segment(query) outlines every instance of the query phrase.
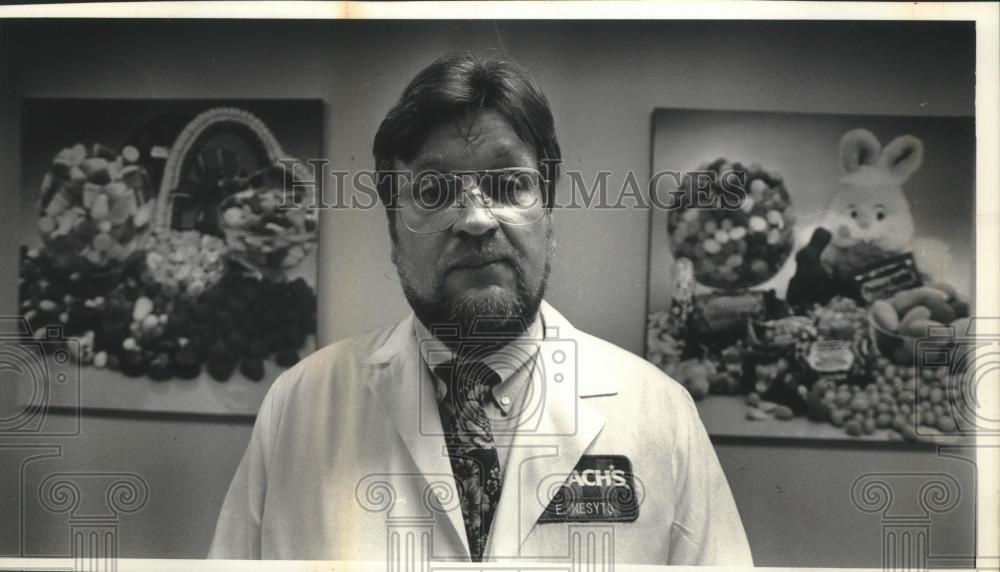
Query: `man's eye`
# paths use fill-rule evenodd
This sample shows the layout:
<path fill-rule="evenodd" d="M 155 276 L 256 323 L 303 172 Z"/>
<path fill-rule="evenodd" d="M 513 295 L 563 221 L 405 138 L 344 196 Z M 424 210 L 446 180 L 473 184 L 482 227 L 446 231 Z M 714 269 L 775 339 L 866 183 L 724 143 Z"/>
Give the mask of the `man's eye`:
<path fill-rule="evenodd" d="M 536 199 L 538 184 L 536 178 L 530 173 L 523 173 L 506 173 L 498 176 L 496 187 L 498 191 L 496 194 L 496 198 L 507 204 L 522 206 L 531 206 Z"/>
<path fill-rule="evenodd" d="M 448 185 L 445 181 L 439 178 L 427 178 L 418 185 L 414 194 L 414 201 L 419 207 L 429 209 L 438 209 L 447 206 L 449 199 Z"/>

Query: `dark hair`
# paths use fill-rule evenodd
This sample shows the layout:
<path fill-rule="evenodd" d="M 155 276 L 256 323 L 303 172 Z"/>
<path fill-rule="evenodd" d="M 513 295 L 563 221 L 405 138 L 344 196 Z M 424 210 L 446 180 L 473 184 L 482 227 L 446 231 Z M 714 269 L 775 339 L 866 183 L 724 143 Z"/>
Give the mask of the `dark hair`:
<path fill-rule="evenodd" d="M 374 140 L 373 150 L 378 194 L 383 205 L 390 205 L 395 191 L 393 177 L 383 175 L 392 171 L 394 160 L 410 161 L 416 155 L 431 130 L 445 123 L 459 119 L 470 113 L 487 110 L 493 111 L 505 119 L 520 139 L 534 147 L 544 181 L 543 188 L 545 205 L 551 208 L 553 191 L 558 178 L 561 153 L 548 100 L 525 70 L 514 64 L 500 59 L 476 56 L 468 52 L 459 52 L 440 57 L 419 73 L 407 86 L 399 100 L 382 121 Z"/>

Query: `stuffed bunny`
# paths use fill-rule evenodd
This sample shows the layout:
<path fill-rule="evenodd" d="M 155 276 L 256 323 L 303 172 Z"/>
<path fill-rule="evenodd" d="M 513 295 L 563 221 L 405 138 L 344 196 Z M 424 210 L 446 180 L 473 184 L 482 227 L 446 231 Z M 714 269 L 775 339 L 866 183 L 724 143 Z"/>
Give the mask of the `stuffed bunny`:
<path fill-rule="evenodd" d="M 944 271 L 941 262 L 947 260 L 947 248 L 939 241 L 922 240 L 914 245 L 914 225 L 909 203 L 901 187 L 921 165 L 923 158 L 923 143 L 911 134 L 897 137 L 884 148 L 870 131 L 856 128 L 844 134 L 840 143 L 841 190 L 833 199 L 808 245 L 797 254 L 797 270 L 788 286 L 787 301 L 794 306 L 807 306 L 813 303 L 825 303 L 835 294 L 858 298 L 851 279 L 856 272 L 899 254 L 912 252 L 921 270 L 935 274 Z"/>
<path fill-rule="evenodd" d="M 840 145 L 841 190 L 834 198 L 821 223 L 832 235 L 830 243 L 821 256 L 822 264 L 837 276 L 847 275 L 895 255 L 910 251 L 914 235 L 913 219 L 909 203 L 903 193 L 902 186 L 921 165 L 923 157 L 923 146 L 920 140 L 911 135 L 899 136 L 883 149 L 874 135 L 869 130 L 855 129 L 843 135 Z"/>

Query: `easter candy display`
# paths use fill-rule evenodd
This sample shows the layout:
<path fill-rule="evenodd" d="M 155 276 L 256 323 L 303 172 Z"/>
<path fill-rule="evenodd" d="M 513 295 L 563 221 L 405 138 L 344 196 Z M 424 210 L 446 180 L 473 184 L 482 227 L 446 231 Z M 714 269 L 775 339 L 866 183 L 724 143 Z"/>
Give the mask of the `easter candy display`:
<path fill-rule="evenodd" d="M 952 287 L 944 283 L 938 282 L 896 293 L 889 298 L 874 301 L 868 310 L 868 319 L 872 338 L 881 352 L 890 359 L 899 364 L 913 363 L 917 341 L 925 337 L 924 347 L 933 344 L 943 351 L 948 351 L 955 336 L 967 335 L 970 325 L 969 306 Z"/>
<path fill-rule="evenodd" d="M 682 280 L 692 268 L 686 258 L 679 262 L 671 308 L 651 313 L 647 331 L 647 357 L 688 390 L 695 400 L 704 400 L 710 395 L 745 394 L 747 422 L 779 422 L 805 415 L 811 422 L 831 424 L 848 437 L 918 441 L 954 435 L 961 429 L 954 401 L 961 396 L 965 373 L 946 366 L 914 365 L 913 343 L 931 327 L 945 328 L 955 337 L 968 329 L 969 306 L 953 287 L 943 282 L 930 282 L 869 303 L 836 293 L 824 303 L 814 303 L 789 315 L 796 308 L 776 302 L 754 306 L 753 313 L 736 303 L 744 298 L 717 293 L 691 297 Z M 731 331 L 722 339 L 719 329 L 698 329 L 696 318 L 722 299 L 730 320 L 743 319 L 747 337 L 733 340 Z M 933 347 L 948 351 L 952 343 L 950 338 Z M 899 339 L 909 340 L 909 346 L 901 346 Z"/>
<path fill-rule="evenodd" d="M 150 279 L 164 270 L 150 271 L 148 259 L 157 260 L 163 246 L 156 257 L 132 258 L 115 281 L 96 289 L 93 282 L 57 266 L 55 256 L 44 250 L 23 248 L 20 271 L 21 311 L 34 331 L 44 331 L 45 325 L 62 324 L 66 336 L 78 340 L 83 351 L 77 358 L 80 364 L 117 370 L 130 377 L 146 376 L 154 380 L 191 379 L 204 371 L 219 381 L 226 381 L 238 369 L 248 380 L 261 380 L 261 360 L 271 360 L 285 366 L 296 361 L 307 337 L 315 334 L 315 293 L 303 279 L 281 282 L 262 280 L 233 271 L 209 277 L 205 272 L 213 265 L 204 261 L 215 257 L 222 240 L 210 236 L 187 262 L 172 261 L 173 281 L 158 283 Z M 190 254 L 189 247 L 204 242 L 188 234 L 172 243 L 177 252 Z M 176 277 L 187 269 L 188 282 Z"/>
<path fill-rule="evenodd" d="M 684 343 L 679 339 L 685 331 L 693 308 L 695 287 L 693 266 L 689 260 L 681 259 L 676 262 L 673 290 L 673 300 L 669 309 L 651 314 L 647 326 L 647 358 L 666 371 L 673 371 L 680 361 L 680 357 L 684 349 Z"/>
<path fill-rule="evenodd" d="M 206 110 L 187 123 L 171 146 L 136 142 L 117 150 L 98 144 L 75 144 L 58 152 L 43 174 L 37 224 L 40 237 L 21 249 L 19 276 L 20 313 L 31 330 L 43 335 L 54 325 L 72 342 L 65 344 L 77 364 L 122 374 L 99 376 L 101 383 L 130 383 L 132 378 L 158 382 L 194 380 L 195 393 L 204 396 L 223 395 L 212 381 L 263 381 L 297 362 L 312 345 L 316 331 L 316 296 L 311 284 L 314 271 L 299 265 L 315 246 L 318 232 L 312 186 L 293 183 L 303 180 L 303 169 L 287 155 L 261 120 L 243 109 L 225 107 Z M 154 181 L 144 169 L 154 152 L 164 168 Z M 245 388 L 233 395 L 257 394 Z"/>
<path fill-rule="evenodd" d="M 225 257 L 228 249 L 220 238 L 194 231 L 165 231 L 153 235 L 148 243 L 145 255 L 145 267 L 143 278 L 145 283 L 156 285 L 170 296 L 178 295 L 188 297 L 197 297 L 220 280 L 226 271 Z"/>
<path fill-rule="evenodd" d="M 678 177 L 669 205 L 654 213 L 651 231 L 649 310 L 646 327 L 646 358 L 688 391 L 713 434 L 949 442 L 960 440 L 976 384 L 968 346 L 979 332 L 969 301 L 967 276 L 948 271 L 949 250 L 953 242 L 927 223 L 935 213 L 906 193 L 927 183 L 914 175 L 924 161 L 924 144 L 914 134 L 895 135 L 884 147 L 872 131 L 852 126 L 837 139 L 820 143 L 831 152 L 809 165 L 798 152 L 784 149 L 778 139 L 741 140 L 738 127 L 725 133 L 738 140 L 705 142 L 695 136 L 691 148 L 679 148 L 670 140 L 665 157 L 676 162 L 699 156 L 716 159 Z M 676 174 L 666 162 L 654 173 Z M 839 173 L 835 179 L 818 180 L 813 175 Z M 795 192 L 797 216 L 793 216 L 790 192 Z M 765 165 L 745 162 L 747 154 Z"/>
<path fill-rule="evenodd" d="M 37 228 L 46 246 L 64 258 L 78 257 L 99 268 L 108 269 L 123 262 L 150 228 L 154 206 L 152 185 L 143 167 L 138 163 L 139 153 L 135 148 L 127 147 L 118 152 L 99 144 L 88 145 L 76 144 L 57 153 L 42 180 L 39 218 Z"/>
<path fill-rule="evenodd" d="M 219 225 L 223 232 L 230 249 L 243 255 L 254 265 L 263 268 L 292 268 L 302 261 L 316 245 L 317 219 L 314 205 L 304 202 L 312 199 L 287 192 L 283 187 L 265 177 L 251 177 L 249 187 L 231 194 L 224 198 L 219 208 L 221 215 Z"/>
<path fill-rule="evenodd" d="M 700 170 L 686 175 L 681 186 L 684 197 L 684 208 L 673 209 L 668 216 L 668 230 L 672 252 L 676 258 L 687 258 L 693 262 L 696 280 L 701 284 L 722 289 L 738 289 L 762 283 L 775 275 L 785 262 L 793 249 L 793 220 L 790 209 L 790 197 L 781 176 L 756 164 L 745 165 L 720 158 Z"/>

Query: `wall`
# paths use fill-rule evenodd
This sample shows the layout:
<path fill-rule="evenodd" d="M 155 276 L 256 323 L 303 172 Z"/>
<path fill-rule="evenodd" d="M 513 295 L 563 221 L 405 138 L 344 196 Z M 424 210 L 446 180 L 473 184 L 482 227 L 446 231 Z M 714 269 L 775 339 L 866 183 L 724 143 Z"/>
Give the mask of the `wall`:
<path fill-rule="evenodd" d="M 3 115 L 0 184 L 6 205 L 0 212 L 0 312 L 8 315 L 16 309 L 16 217 L 18 197 L 17 97 L 49 97 L 321 98 L 326 101 L 327 156 L 335 168 L 370 168 L 370 144 L 377 123 L 415 71 L 438 53 L 458 48 L 503 50 L 533 73 L 553 103 L 567 168 L 579 169 L 587 180 L 599 169 L 613 169 L 612 189 L 632 170 L 641 178 L 650 172 L 650 115 L 655 106 L 888 114 L 969 115 L 973 106 L 972 26 L 884 23 L 655 23 L 461 22 L 289 22 L 163 22 L 7 23 L 0 58 Z M 859 513 L 849 502 L 850 483 L 867 471 L 936 470 L 952 473 L 970 490 L 974 472 L 963 462 L 938 458 L 933 451 L 813 444 L 721 442 L 717 449 L 745 520 L 758 565 L 880 565 L 879 516 Z M 218 507 L 249 434 L 249 426 L 223 420 L 87 416 L 79 438 L 46 441 L 63 445 L 63 457 L 34 463 L 26 471 L 27 487 L 52 470 L 117 470 L 138 472 L 150 481 L 151 499 L 141 512 L 122 521 L 121 555 L 198 557 L 206 552 Z M 646 211 L 629 209 L 615 212 L 565 211 L 557 214 L 558 252 L 548 299 L 580 327 L 638 353 L 643 346 L 648 220 Z M 382 212 L 334 211 L 324 217 L 320 284 L 321 338 L 333 341 L 397 319 L 407 310 L 391 265 Z M 28 503 L 25 530 L 29 554 L 60 554 L 67 550 L 65 521 L 48 517 Z M 934 538 L 934 553 L 968 554 L 973 533 L 972 495 L 968 494 Z M 17 521 L 4 517 L 0 523 L 0 554 L 17 553 Z M 0 514 L 18 510 L 5 494 Z M 7 484 L 14 470 L 8 465 L 0 474 Z"/>

